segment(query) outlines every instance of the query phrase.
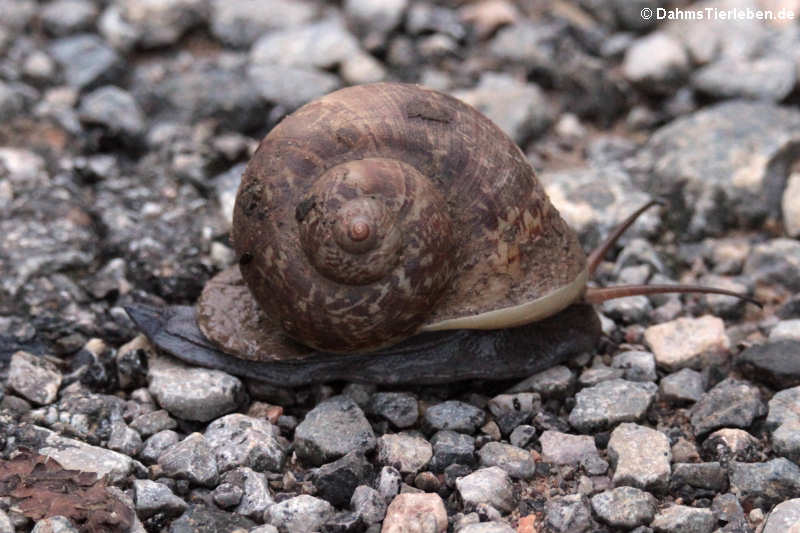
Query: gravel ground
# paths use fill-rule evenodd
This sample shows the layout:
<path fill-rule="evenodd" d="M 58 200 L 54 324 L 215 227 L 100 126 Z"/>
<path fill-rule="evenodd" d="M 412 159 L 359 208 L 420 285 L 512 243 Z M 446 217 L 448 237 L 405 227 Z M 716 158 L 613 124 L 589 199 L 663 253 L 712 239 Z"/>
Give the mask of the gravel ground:
<path fill-rule="evenodd" d="M 795 21 L 747 19 L 748 8 L 800 13 L 798 0 L 671 1 L 351 0 L 0 0 L 0 527 L 0 531 L 391 532 L 785 532 L 800 527 L 800 169 L 799 26 Z M 563 216 L 591 249 L 623 217 L 656 194 L 668 199 L 668 208 L 644 215 L 599 268 L 600 283 L 703 283 L 753 294 L 765 304 L 763 311 L 727 297 L 663 295 L 622 299 L 599 305 L 605 336 L 596 351 L 530 377 L 508 382 L 467 382 L 442 386 L 390 388 L 340 382 L 288 390 L 178 363 L 150 346 L 122 309 L 129 304 L 192 304 L 208 278 L 233 262 L 229 222 L 239 176 L 262 136 L 292 109 L 335 88 L 382 80 L 409 81 L 452 93 L 487 114 L 523 148 Z M 645 20 L 642 9 L 743 9 L 735 20 Z"/>

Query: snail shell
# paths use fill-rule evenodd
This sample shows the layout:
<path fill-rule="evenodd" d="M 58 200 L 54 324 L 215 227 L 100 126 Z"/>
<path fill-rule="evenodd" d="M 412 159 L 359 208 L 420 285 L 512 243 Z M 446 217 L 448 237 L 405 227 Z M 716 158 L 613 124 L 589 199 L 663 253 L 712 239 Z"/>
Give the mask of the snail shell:
<path fill-rule="evenodd" d="M 309 104 L 287 117 L 265 137 L 243 175 L 234 210 L 233 238 L 242 278 L 235 269 L 207 287 L 198 308 L 199 328 L 225 351 L 247 359 L 281 358 L 271 339 L 286 335 L 308 348 L 335 353 L 366 352 L 390 345 L 419 332 L 461 328 L 495 329 L 528 323 L 558 312 L 580 297 L 586 287 L 586 259 L 575 235 L 552 206 L 526 158 L 514 142 L 480 112 L 452 97 L 412 85 L 385 83 L 341 89 Z M 286 358 L 301 358 L 310 351 L 295 345 Z M 261 332 L 259 339 L 245 338 L 243 323 Z M 233 324 L 235 330 L 220 336 L 221 323 Z"/>

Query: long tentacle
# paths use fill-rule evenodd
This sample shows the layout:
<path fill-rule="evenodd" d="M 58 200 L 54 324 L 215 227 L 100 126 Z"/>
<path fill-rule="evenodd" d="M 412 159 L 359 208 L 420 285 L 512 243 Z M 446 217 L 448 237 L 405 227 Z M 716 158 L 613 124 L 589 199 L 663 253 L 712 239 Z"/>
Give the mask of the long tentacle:
<path fill-rule="evenodd" d="M 591 287 L 587 289 L 584 299 L 587 303 L 594 304 L 598 304 L 611 299 L 637 295 L 644 295 L 668 293 L 697 293 L 720 294 L 739 298 L 762 308 L 762 304 L 753 298 L 746 295 L 723 289 L 694 285 L 657 285 L 627 285 L 598 288 Z"/>
<path fill-rule="evenodd" d="M 589 255 L 587 259 L 589 276 L 592 276 L 605 255 L 612 246 L 616 243 L 619 238 L 637 219 L 641 214 L 654 205 L 665 205 L 662 200 L 656 199 L 649 202 L 637 210 L 624 221 L 596 248 Z"/>

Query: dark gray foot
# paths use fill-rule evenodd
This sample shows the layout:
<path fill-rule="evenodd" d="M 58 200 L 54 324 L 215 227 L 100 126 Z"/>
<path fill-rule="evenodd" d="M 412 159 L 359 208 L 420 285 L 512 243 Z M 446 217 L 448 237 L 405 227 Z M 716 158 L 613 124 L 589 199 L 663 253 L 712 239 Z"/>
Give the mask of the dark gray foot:
<path fill-rule="evenodd" d="M 339 380 L 387 384 L 433 384 L 479 378 L 495 380 L 527 376 L 562 362 L 579 353 L 594 350 L 600 334 L 600 321 L 590 305 L 576 304 L 548 319 L 521 327 L 501 330 L 462 330 L 421 334 L 390 348 L 369 354 L 353 355 L 338 355 L 316 352 L 302 361 L 281 361 L 259 362 L 240 359 L 220 351 L 205 338 L 196 325 L 194 308 L 185 306 L 158 308 L 146 306 L 131 306 L 126 309 L 133 321 L 159 348 L 189 363 L 225 371 L 232 374 L 264 381 L 279 386 L 297 386 Z"/>

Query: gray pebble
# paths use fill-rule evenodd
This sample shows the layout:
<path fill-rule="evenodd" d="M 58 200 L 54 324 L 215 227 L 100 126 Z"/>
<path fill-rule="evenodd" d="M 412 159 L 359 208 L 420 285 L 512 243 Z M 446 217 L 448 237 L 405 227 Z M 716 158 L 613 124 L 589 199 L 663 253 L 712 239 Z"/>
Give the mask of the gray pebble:
<path fill-rule="evenodd" d="M 295 109 L 313 100 L 339 88 L 341 83 L 337 77 L 324 71 L 309 67 L 288 66 L 277 64 L 253 64 L 248 70 L 248 75 L 258 93 L 266 102 L 284 107 L 287 112 Z"/>
<path fill-rule="evenodd" d="M 297 26 L 307 22 L 314 16 L 316 10 L 314 4 L 299 0 L 211 0 L 210 26 L 212 34 L 224 44 L 235 47 L 244 47 L 249 46 L 268 31 L 284 28 Z"/>
<path fill-rule="evenodd" d="M 723 428 L 712 433 L 704 440 L 702 447 L 704 452 L 709 456 L 721 461 L 727 462 L 733 459 L 745 462 L 750 462 L 758 460 L 759 454 L 760 444 L 758 440 L 746 431 L 740 429 L 730 428 Z"/>
<path fill-rule="evenodd" d="M 176 417 L 196 421 L 208 421 L 235 410 L 246 396 L 241 380 L 221 371 L 187 366 L 160 357 L 149 361 L 148 377 L 149 383 L 148 389 L 160 406 Z"/>
<path fill-rule="evenodd" d="M 530 479 L 535 475 L 536 465 L 530 452 L 512 445 L 498 442 L 489 442 L 482 447 L 478 453 L 481 467 L 498 466 L 507 472 L 513 479 Z"/>
<path fill-rule="evenodd" d="M 729 478 L 732 492 L 737 495 L 743 504 L 760 508 L 766 510 L 780 502 L 796 495 L 800 489 L 800 467 L 784 458 L 778 458 L 762 463 L 750 463 L 734 462 L 730 463 Z"/>
<path fill-rule="evenodd" d="M 274 503 L 265 475 L 247 467 L 238 467 L 223 474 L 221 478 L 222 482 L 238 489 L 240 496 L 233 511 L 254 520 L 259 521 L 268 507 Z"/>
<path fill-rule="evenodd" d="M 382 40 L 384 36 L 393 30 L 401 23 L 409 2 L 408 0 L 347 0 L 344 4 L 344 13 L 355 21 L 357 29 L 364 34 L 366 40 Z"/>
<path fill-rule="evenodd" d="M 129 141 L 134 140 L 143 133 L 145 125 L 144 117 L 137 103 L 131 94 L 117 87 L 109 85 L 97 88 L 82 99 L 79 109 L 80 118 L 83 123 L 91 125 L 97 125 L 102 126 L 110 137 L 116 137 Z"/>
<path fill-rule="evenodd" d="M 79 34 L 54 40 L 49 49 L 51 55 L 61 67 L 67 84 L 78 89 L 89 89 L 105 83 L 113 82 L 120 72 L 122 67 L 122 61 L 115 51 L 101 39 L 93 34 Z"/>
<path fill-rule="evenodd" d="M 288 442 L 280 436 L 279 429 L 264 419 L 251 417 L 237 413 L 233 413 L 220 418 L 210 423 L 204 434 L 207 443 L 214 451 L 219 471 L 223 472 L 239 466 L 245 466 L 259 472 L 268 471 L 280 472 L 282 468 L 287 454 Z"/>
<path fill-rule="evenodd" d="M 619 425 L 612 433 L 608 445 L 608 454 L 614 469 L 613 481 L 616 486 L 623 485 L 630 485 L 644 490 L 659 491 L 665 491 L 669 483 L 671 470 L 670 465 L 671 451 L 668 439 L 664 434 L 656 430 L 630 423 L 625 423 Z"/>
<path fill-rule="evenodd" d="M 584 435 L 573 435 L 551 430 L 546 430 L 541 435 L 539 439 L 542 449 L 542 460 L 549 463 L 561 465 L 579 464 L 586 456 L 599 456 L 593 436 Z"/>
<path fill-rule="evenodd" d="M 142 47 L 147 48 L 159 47 L 174 44 L 191 28 L 205 21 L 208 15 L 207 3 L 201 0 L 119 0 L 115 3 L 119 8 L 122 19 L 136 31 L 137 43 Z"/>
<path fill-rule="evenodd" d="M 660 382 L 659 388 L 661 396 L 666 400 L 672 403 L 677 404 L 696 402 L 700 400 L 704 393 L 704 380 L 702 374 L 694 370 L 688 368 L 684 368 L 676 372 L 663 377 Z"/>
<path fill-rule="evenodd" d="M 181 441 L 165 450 L 158 458 L 158 463 L 162 468 L 165 475 L 179 479 L 185 479 L 194 484 L 211 487 L 215 486 L 218 480 L 218 473 L 217 462 L 213 451 L 201 433 L 192 433 Z"/>
<path fill-rule="evenodd" d="M 313 482 L 318 496 L 328 501 L 333 505 L 340 508 L 347 506 L 357 486 L 371 482 L 373 475 L 373 466 L 361 452 L 353 451 L 339 459 L 313 470 L 310 478 Z"/>
<path fill-rule="evenodd" d="M 430 461 L 433 455 L 433 449 L 430 443 L 420 436 L 404 433 L 397 434 L 387 434 L 377 438 L 377 458 L 379 464 L 396 467 L 401 473 L 415 473 L 424 468 Z"/>
<path fill-rule="evenodd" d="M 381 392 L 373 395 L 370 404 L 370 411 L 375 414 L 389 421 L 396 427 L 401 428 L 405 428 L 413 426 L 417 421 L 419 415 L 417 399 L 412 395 L 407 393 L 389 392 Z"/>
<path fill-rule="evenodd" d="M 552 498 L 545 503 L 545 522 L 554 531 L 561 533 L 582 533 L 590 530 L 593 524 L 589 504 L 585 497 L 579 494 L 570 495 Z"/>
<path fill-rule="evenodd" d="M 135 507 L 137 514 L 144 519 L 148 518 L 158 513 L 162 513 L 168 517 L 180 516 L 187 507 L 186 501 L 178 497 L 164 484 L 144 479 L 135 479 L 133 484 Z"/>
<path fill-rule="evenodd" d="M 622 67 L 623 75 L 632 82 L 640 85 L 644 88 L 658 93 L 668 93 L 681 85 L 687 77 L 689 70 L 689 57 L 680 42 L 663 32 L 657 31 L 648 34 L 636 40 L 627 50 Z"/>
<path fill-rule="evenodd" d="M 706 462 L 704 463 L 674 463 L 672 473 L 672 482 L 676 484 L 685 484 L 694 487 L 707 489 L 719 492 L 724 492 L 728 487 L 727 470 L 718 462 Z"/>
<path fill-rule="evenodd" d="M 359 407 L 352 399 L 342 396 L 336 396 L 319 404 L 307 414 L 305 418 L 296 428 L 294 437 L 295 451 L 299 459 L 312 465 L 318 466 L 333 461 L 352 451 L 368 452 L 375 448 L 376 442 L 372 428 Z"/>
<path fill-rule="evenodd" d="M 516 504 L 516 498 L 513 491 L 513 487 L 509 476 L 503 469 L 494 466 L 479 469 L 472 473 L 456 480 L 456 487 L 460 497 L 466 508 L 473 508 L 479 504 L 486 503 L 506 513 L 512 511 Z"/>
<path fill-rule="evenodd" d="M 15 528 L 6 512 L 0 509 L 0 533 L 15 533 Z"/>
<path fill-rule="evenodd" d="M 237 486 L 227 482 L 221 483 L 212 491 L 213 502 L 223 509 L 230 509 L 240 503 L 243 494 L 243 490 Z"/>
<path fill-rule="evenodd" d="M 142 460 L 148 463 L 153 463 L 157 462 L 159 456 L 167 449 L 180 441 L 180 436 L 175 431 L 169 430 L 162 430 L 147 438 L 144 443 L 139 455 Z"/>
<path fill-rule="evenodd" d="M 62 381 L 62 375 L 54 365 L 42 357 L 38 357 L 23 351 L 17 351 L 11 358 L 8 373 L 8 385 L 21 396 L 32 402 L 42 405 L 49 404 L 55 401 Z"/>
<path fill-rule="evenodd" d="M 704 509 L 691 507 L 680 505 L 673 505 L 657 513 L 651 525 L 657 533 L 711 533 L 714 527 L 715 523 L 714 517 L 710 509 Z"/>
<path fill-rule="evenodd" d="M 596 495 L 591 498 L 591 504 L 594 511 L 602 521 L 614 527 L 629 529 L 642 525 L 648 525 L 655 516 L 657 500 L 649 493 L 633 487 L 624 486 L 608 490 Z"/>
<path fill-rule="evenodd" d="M 458 529 L 458 533 L 514 533 L 517 531 L 507 523 L 502 521 L 489 521 L 491 522 L 486 522 L 470 524 L 462 528 Z"/>
<path fill-rule="evenodd" d="M 769 402 L 769 411 L 766 421 L 766 425 L 771 431 L 771 440 L 774 451 L 778 454 L 796 462 L 800 461 L 800 386 L 777 392 Z"/>
<path fill-rule="evenodd" d="M 486 415 L 484 411 L 470 404 L 455 400 L 451 400 L 431 406 L 424 412 L 424 423 L 426 427 L 434 431 L 439 430 L 450 430 L 458 432 L 472 434 L 485 423 Z"/>
<path fill-rule="evenodd" d="M 653 382 L 657 379 L 655 360 L 652 352 L 640 351 L 626 351 L 615 355 L 612 361 L 612 367 L 625 370 L 624 379 L 630 381 Z"/>
<path fill-rule="evenodd" d="M 730 346 L 730 341 L 726 335 L 723 321 L 717 317 L 708 315 L 697 318 L 689 317 L 682 317 L 672 321 L 648 327 L 645 331 L 644 338 L 654 354 L 658 366 L 668 371 L 675 371 L 685 367 L 700 368 L 710 358 L 726 352 Z"/>
<path fill-rule="evenodd" d="M 377 481 L 377 489 L 387 504 L 399 493 L 402 481 L 402 477 L 398 470 L 391 466 L 384 466 L 380 472 Z"/>
<path fill-rule="evenodd" d="M 624 375 L 624 370 L 613 368 L 603 365 L 596 365 L 586 369 L 580 374 L 578 381 L 582 387 L 590 387 L 602 382 L 618 379 L 622 379 Z"/>
<path fill-rule="evenodd" d="M 776 341 L 787 340 L 800 341 L 800 319 L 791 319 L 789 320 L 782 320 L 775 324 L 773 328 L 770 330 L 769 337 L 769 341 Z"/>
<path fill-rule="evenodd" d="M 142 439 L 138 432 L 126 425 L 123 421 L 119 420 L 112 424 L 111 431 L 107 445 L 109 449 L 122 453 L 129 456 L 136 456 L 142 448 L 143 444 Z"/>
<path fill-rule="evenodd" d="M 335 66 L 360 50 L 357 41 L 340 20 L 328 19 L 322 21 L 294 28 L 287 28 L 268 33 L 255 42 L 250 51 L 250 62 L 254 65 L 277 65 L 327 69 Z"/>
<path fill-rule="evenodd" d="M 642 418 L 654 399 L 657 386 L 652 383 L 646 383 L 632 382 L 620 379 L 602 382 L 592 387 L 584 389 L 576 395 L 576 404 L 569 416 L 569 424 L 581 431 L 588 431 L 610 427 L 619 422 L 636 421 Z"/>
<path fill-rule="evenodd" d="M 143 437 L 148 437 L 164 430 L 171 430 L 177 428 L 177 423 L 169 414 L 165 409 L 159 409 L 138 416 L 132 420 L 129 426 L 136 431 Z"/>
<path fill-rule="evenodd" d="M 539 373 L 535 374 L 513 386 L 507 393 L 530 392 L 535 392 L 540 394 L 542 398 L 560 397 L 570 391 L 575 381 L 575 377 L 572 371 L 564 365 L 558 365 Z"/>
<path fill-rule="evenodd" d="M 327 501 L 308 495 L 300 495 L 270 506 L 265 513 L 264 520 L 270 524 L 276 526 L 281 533 L 311 533 L 318 530 L 334 514 L 334 508 Z"/>
<path fill-rule="evenodd" d="M 736 364 L 747 375 L 778 388 L 785 388 L 800 385 L 800 362 L 796 355 L 800 349 L 800 340 L 785 339 L 752 346 L 744 350 L 737 356 Z"/>
<path fill-rule="evenodd" d="M 721 99 L 728 98 L 742 98 L 778 102 L 782 101 L 793 89 L 797 81 L 794 63 L 789 58 L 779 57 L 763 57 L 750 60 L 738 59 L 723 59 L 702 67 L 692 75 L 691 84 L 698 91 Z"/>
<path fill-rule="evenodd" d="M 38 452 L 57 461 L 64 469 L 95 473 L 99 477 L 106 476 L 111 483 L 117 483 L 125 479 L 135 471 L 141 471 L 141 465 L 127 456 L 104 448 L 90 445 L 78 440 L 64 437 L 46 429 L 31 425 L 31 433 L 27 435 L 41 442 Z"/>
<path fill-rule="evenodd" d="M 716 495 L 713 500 L 712 505 L 712 512 L 719 521 L 726 522 L 729 529 L 733 530 L 738 527 L 738 530 L 743 531 L 747 530 L 748 526 L 746 520 L 743 509 L 735 495 L 730 493 Z"/>
<path fill-rule="evenodd" d="M 45 29 L 54 36 L 62 36 L 90 29 L 91 26 L 98 14 L 97 8 L 94 3 L 88 0 L 56 0 L 46 4 L 43 8 L 40 15 L 41 21 Z"/>
<path fill-rule="evenodd" d="M 63 516 L 51 516 L 40 520 L 39 520 L 31 531 L 31 533 L 78 533 L 78 531 L 70 520 Z"/>
<path fill-rule="evenodd" d="M 784 501 L 773 508 L 768 517 L 762 533 L 781 533 L 797 529 L 800 524 L 800 498 L 796 498 L 790 500 Z"/>
<path fill-rule="evenodd" d="M 733 378 L 728 378 L 717 385 L 707 392 L 703 396 L 691 409 L 691 423 L 697 436 L 701 436 L 721 427 L 733 427 L 746 428 L 750 426 L 755 418 L 766 414 L 766 407 L 762 401 L 758 388 L 745 381 L 740 381 Z"/>
<path fill-rule="evenodd" d="M 453 431 L 449 430 L 441 430 L 434 434 L 430 440 L 433 447 L 433 457 L 431 463 L 431 470 L 438 472 L 443 472 L 450 464 L 474 465 L 475 461 L 474 453 L 475 449 L 475 441 L 474 437 Z"/>
<path fill-rule="evenodd" d="M 351 498 L 350 503 L 351 508 L 359 515 L 364 523 L 369 525 L 380 523 L 384 518 L 387 506 L 385 497 L 376 490 L 366 485 L 359 485 L 354 491 Z"/>
<path fill-rule="evenodd" d="M 518 426 L 513 430 L 509 436 L 509 442 L 514 446 L 521 448 L 527 448 L 536 441 L 536 427 L 524 424 L 519 426 Z"/>

